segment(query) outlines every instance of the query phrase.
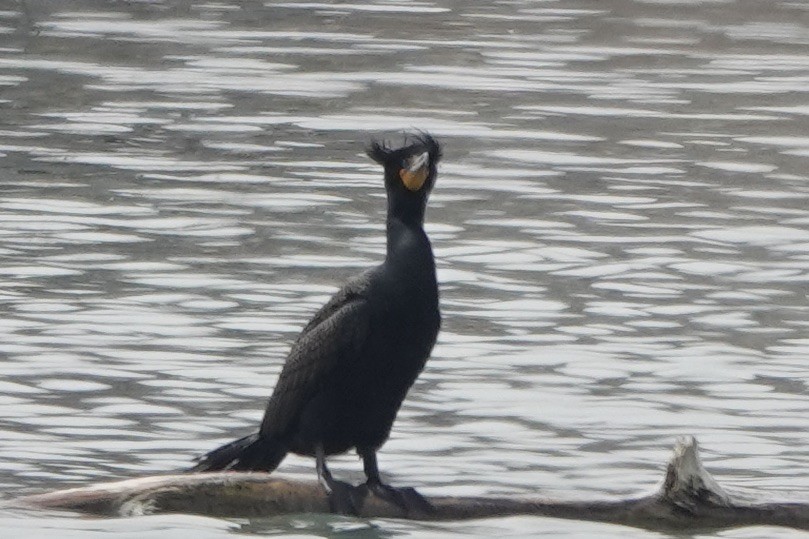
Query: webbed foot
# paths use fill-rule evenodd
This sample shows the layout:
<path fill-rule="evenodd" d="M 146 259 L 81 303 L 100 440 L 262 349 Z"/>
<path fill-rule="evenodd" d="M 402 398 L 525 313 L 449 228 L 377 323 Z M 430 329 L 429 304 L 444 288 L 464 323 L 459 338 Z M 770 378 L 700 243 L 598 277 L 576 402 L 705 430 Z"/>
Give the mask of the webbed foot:
<path fill-rule="evenodd" d="M 362 506 L 363 496 L 357 492 L 358 488 L 348 483 L 330 478 L 328 484 L 324 485 L 328 498 L 331 513 L 353 516 L 359 516 L 359 510 Z"/>
<path fill-rule="evenodd" d="M 427 515 L 434 512 L 433 506 L 420 494 L 415 489 L 411 487 L 396 488 L 382 483 L 369 481 L 364 484 L 359 486 L 357 490 L 363 490 L 365 495 L 371 493 L 375 496 L 387 502 L 400 508 L 407 516 L 414 515 Z"/>

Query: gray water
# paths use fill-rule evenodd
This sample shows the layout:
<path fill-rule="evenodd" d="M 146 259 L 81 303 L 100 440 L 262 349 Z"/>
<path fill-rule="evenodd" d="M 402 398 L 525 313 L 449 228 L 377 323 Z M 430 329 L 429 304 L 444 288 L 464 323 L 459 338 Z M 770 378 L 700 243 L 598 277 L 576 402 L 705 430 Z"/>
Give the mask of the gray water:
<path fill-rule="evenodd" d="M 402 129 L 426 129 L 445 144 L 445 156 L 427 217 L 438 263 L 444 324 L 434 355 L 407 399 L 379 462 L 391 483 L 416 486 L 427 495 L 542 495 L 575 498 L 635 495 L 656 488 L 677 435 L 697 435 L 706 464 L 726 488 L 772 499 L 809 499 L 809 210 L 809 2 L 741 0 L 438 1 L 308 2 L 5 0 L 0 15 L 0 482 L 5 497 L 104 480 L 157 474 L 187 466 L 194 456 L 255 428 L 290 343 L 311 315 L 348 276 L 379 261 L 384 251 L 384 195 L 379 170 L 362 152 L 375 135 L 400 141 Z M 653 533 L 603 525 L 525 517 L 439 525 L 307 515 L 265 520 L 221 520 L 181 515 L 102 520 L 68 514 L 5 511 L 0 524 L 8 537 L 219 537 L 235 534 L 361 537 L 442 536 L 658 537 Z M 806 536 L 777 528 L 747 528 L 714 535 L 733 538 Z M 355 455 L 332 459 L 335 474 L 355 482 L 363 478 Z M 310 459 L 289 457 L 278 472 L 305 479 L 315 476 Z"/>

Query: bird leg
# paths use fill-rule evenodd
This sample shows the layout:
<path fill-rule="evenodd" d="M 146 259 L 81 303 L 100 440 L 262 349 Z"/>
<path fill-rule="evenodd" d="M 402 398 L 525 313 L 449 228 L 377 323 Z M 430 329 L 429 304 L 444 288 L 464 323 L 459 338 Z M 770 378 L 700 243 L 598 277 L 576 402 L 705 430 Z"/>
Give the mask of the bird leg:
<path fill-rule="evenodd" d="M 364 450 L 360 452 L 362 458 L 364 470 L 367 478 L 365 485 L 367 491 L 384 500 L 402 509 L 406 515 L 415 514 L 430 514 L 435 510 L 427 500 L 411 487 L 395 488 L 382 482 L 378 468 L 376 452 L 372 450 Z"/>
<path fill-rule="evenodd" d="M 356 516 L 359 514 L 357 508 L 359 504 L 356 504 L 352 495 L 355 489 L 353 486 L 345 482 L 334 479 L 326 464 L 325 453 L 321 445 L 316 448 L 316 469 L 319 483 L 326 492 L 329 500 L 330 510 L 334 513 Z"/>

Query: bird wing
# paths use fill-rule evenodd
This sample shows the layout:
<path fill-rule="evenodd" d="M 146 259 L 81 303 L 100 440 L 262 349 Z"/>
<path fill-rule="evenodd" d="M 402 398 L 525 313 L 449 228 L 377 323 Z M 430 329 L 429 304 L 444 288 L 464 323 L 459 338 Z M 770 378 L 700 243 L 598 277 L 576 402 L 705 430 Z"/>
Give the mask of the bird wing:
<path fill-rule="evenodd" d="M 368 333 L 370 316 L 367 301 L 357 288 L 346 286 L 325 305 L 318 312 L 301 333 L 291 349 L 268 404 L 261 427 L 261 434 L 267 436 L 282 436 L 295 421 L 309 400 L 332 380 L 332 374 L 339 366 L 351 362 L 360 355 Z"/>

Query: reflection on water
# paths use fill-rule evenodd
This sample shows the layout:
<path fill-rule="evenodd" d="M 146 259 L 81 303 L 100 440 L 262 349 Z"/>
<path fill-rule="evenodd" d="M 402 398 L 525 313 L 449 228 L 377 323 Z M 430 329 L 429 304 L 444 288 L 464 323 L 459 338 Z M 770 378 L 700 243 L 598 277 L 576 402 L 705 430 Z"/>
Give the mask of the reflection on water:
<path fill-rule="evenodd" d="M 384 253 L 384 196 L 378 169 L 361 152 L 369 137 L 414 128 L 429 130 L 446 144 L 446 156 L 427 220 L 439 264 L 444 325 L 433 359 L 412 392 L 380 457 L 391 481 L 442 494 L 555 493 L 562 496 L 628 494 L 656 483 L 675 435 L 697 434 L 711 469 L 730 486 L 806 494 L 809 477 L 806 358 L 809 348 L 806 287 L 809 276 L 808 155 L 807 6 L 799 2 L 638 0 L 504 3 L 430 2 L 102 3 L 72 0 L 58 3 L 24 1 L 0 14 L 0 163 L 3 179 L 0 201 L 0 353 L 0 477 L 7 494 L 183 468 L 193 456 L 255 427 L 290 342 L 308 318 L 347 276 L 378 261 Z M 303 519 L 257 523 L 257 532 L 442 535 L 545 532 L 567 537 L 591 535 L 591 525 L 520 518 L 450 527 L 395 523 L 319 522 Z M 76 535 L 144 530 L 154 525 L 222 536 L 235 528 L 218 520 L 161 518 L 113 525 L 83 522 L 70 528 Z M 58 517 L 20 520 L 8 514 L 3 520 L 21 535 L 40 527 L 67 526 Z M 282 472 L 312 477 L 310 460 L 290 457 Z M 341 476 L 360 479 L 354 456 L 334 459 Z"/>

